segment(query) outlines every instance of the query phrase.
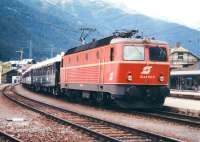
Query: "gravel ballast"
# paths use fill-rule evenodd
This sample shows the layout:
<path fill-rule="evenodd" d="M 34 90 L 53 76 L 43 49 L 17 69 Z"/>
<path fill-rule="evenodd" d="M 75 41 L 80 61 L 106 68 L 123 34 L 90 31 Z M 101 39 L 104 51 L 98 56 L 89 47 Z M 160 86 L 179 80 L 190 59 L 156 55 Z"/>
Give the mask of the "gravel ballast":
<path fill-rule="evenodd" d="M 17 137 L 17 138 L 26 142 L 50 142 L 54 141 L 59 142 L 72 142 L 79 141 L 84 142 L 93 141 L 93 139 L 88 137 L 88 136 L 83 134 L 80 132 L 75 130 L 69 126 L 62 125 L 52 120 L 46 118 L 46 117 L 32 111 L 31 111 L 12 102 L 3 96 L 1 92 L 3 86 L 0 86 L 0 130 L 2 130 L 13 136 Z"/>
<path fill-rule="evenodd" d="M 200 142 L 200 128 L 196 127 L 193 127 L 186 125 L 160 119 L 147 116 L 146 117 L 134 114 L 125 113 L 99 108 L 68 102 L 65 100 L 57 99 L 53 97 L 47 96 L 49 95 L 39 94 L 35 93 L 23 88 L 21 85 L 15 87 L 16 91 L 21 94 L 28 97 L 32 98 L 36 100 L 41 101 L 61 107 L 77 112 L 78 112 L 89 115 L 106 120 L 118 123 L 127 126 L 141 129 L 154 132 L 154 133 L 158 133 L 162 135 L 165 135 L 186 141 L 190 142 L 192 141 L 196 142 Z"/>

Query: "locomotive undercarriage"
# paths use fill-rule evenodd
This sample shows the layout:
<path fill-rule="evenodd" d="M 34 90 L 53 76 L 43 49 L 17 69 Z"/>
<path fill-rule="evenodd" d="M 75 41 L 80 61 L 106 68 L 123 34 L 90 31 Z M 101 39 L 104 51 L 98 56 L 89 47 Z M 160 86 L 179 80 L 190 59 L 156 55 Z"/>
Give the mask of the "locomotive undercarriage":
<path fill-rule="evenodd" d="M 59 86 L 55 87 L 48 87 L 34 86 L 26 85 L 25 87 L 38 92 L 42 92 L 51 94 L 56 95 L 62 95 L 66 96 L 68 100 L 79 101 L 79 102 L 85 100 L 88 102 L 98 105 L 104 105 L 114 103 L 123 108 L 151 108 L 162 107 L 165 99 L 169 94 L 169 90 L 167 86 L 144 86 L 126 85 L 122 85 L 118 86 L 118 85 L 105 86 L 101 87 L 104 91 L 92 91 L 76 89 L 68 89 L 64 88 L 60 90 Z M 109 88 L 109 90 L 106 89 Z"/>
<path fill-rule="evenodd" d="M 169 96 L 170 92 L 168 87 L 166 86 L 135 86 L 131 85 L 133 86 L 127 86 L 125 90 L 125 95 L 116 95 L 115 97 L 115 101 L 119 106 L 127 108 L 151 108 L 162 107 L 164 103 L 166 96 Z"/>
<path fill-rule="evenodd" d="M 79 99 L 85 100 L 101 105 L 113 103 L 113 102 L 122 107 L 129 108 L 147 108 L 158 107 L 162 107 L 163 104 L 165 99 L 169 94 L 169 90 L 167 86 L 147 86 L 119 85 L 121 86 L 115 85 L 105 85 L 101 86 L 102 90 L 94 91 L 96 90 L 90 91 L 86 90 L 82 90 L 73 88 L 74 89 L 69 89 L 63 88 L 62 94 L 66 95 L 69 99 L 74 100 L 81 100 Z"/>

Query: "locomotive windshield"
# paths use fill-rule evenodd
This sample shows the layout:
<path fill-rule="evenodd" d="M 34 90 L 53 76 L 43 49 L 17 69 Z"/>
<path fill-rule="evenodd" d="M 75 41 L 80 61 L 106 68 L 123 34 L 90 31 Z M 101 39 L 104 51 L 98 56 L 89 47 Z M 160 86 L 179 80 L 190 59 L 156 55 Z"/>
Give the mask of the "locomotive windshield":
<path fill-rule="evenodd" d="M 167 52 L 165 48 L 155 47 L 150 47 L 149 50 L 149 57 L 150 61 L 167 61 Z"/>
<path fill-rule="evenodd" d="M 124 51 L 123 56 L 124 60 L 144 60 L 144 47 L 140 46 L 142 47 L 136 46 L 124 46 Z"/>

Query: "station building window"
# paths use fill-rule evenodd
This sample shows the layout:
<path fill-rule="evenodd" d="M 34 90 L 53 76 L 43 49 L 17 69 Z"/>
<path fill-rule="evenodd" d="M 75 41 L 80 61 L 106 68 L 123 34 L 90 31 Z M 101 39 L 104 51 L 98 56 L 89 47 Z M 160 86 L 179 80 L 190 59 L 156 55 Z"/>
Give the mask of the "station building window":
<path fill-rule="evenodd" d="M 178 59 L 183 60 L 183 53 L 179 52 L 181 53 L 178 53 Z"/>
<path fill-rule="evenodd" d="M 62 58 L 61 63 L 61 67 L 63 67 L 64 63 L 63 65 L 64 62 Z"/>

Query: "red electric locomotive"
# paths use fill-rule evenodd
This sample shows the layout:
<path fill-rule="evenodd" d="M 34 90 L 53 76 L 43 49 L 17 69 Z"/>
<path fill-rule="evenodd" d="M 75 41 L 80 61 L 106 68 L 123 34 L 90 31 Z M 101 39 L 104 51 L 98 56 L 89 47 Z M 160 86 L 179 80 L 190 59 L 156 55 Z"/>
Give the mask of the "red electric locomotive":
<path fill-rule="evenodd" d="M 139 108 L 144 108 L 159 107 L 163 105 L 165 97 L 169 95 L 168 83 L 169 75 L 169 59 L 168 57 L 169 53 L 168 44 L 165 42 L 148 39 L 144 39 L 130 38 L 134 32 L 117 33 L 112 36 L 77 47 L 68 50 L 62 58 L 60 73 L 60 81 L 61 91 L 73 97 L 80 97 L 97 101 L 99 103 L 107 102 L 111 100 L 124 107 Z"/>

